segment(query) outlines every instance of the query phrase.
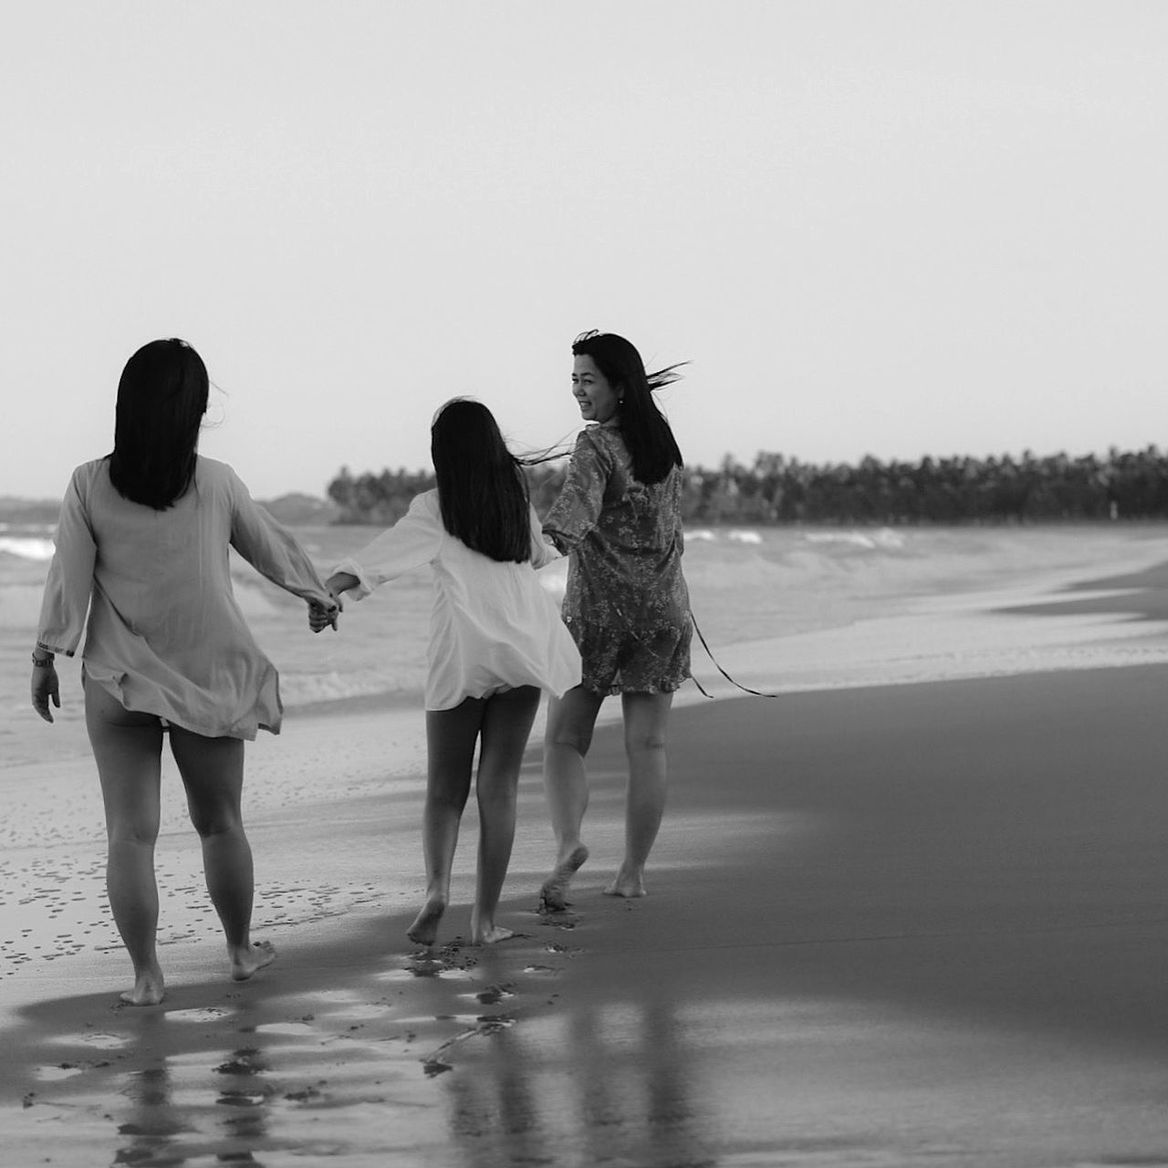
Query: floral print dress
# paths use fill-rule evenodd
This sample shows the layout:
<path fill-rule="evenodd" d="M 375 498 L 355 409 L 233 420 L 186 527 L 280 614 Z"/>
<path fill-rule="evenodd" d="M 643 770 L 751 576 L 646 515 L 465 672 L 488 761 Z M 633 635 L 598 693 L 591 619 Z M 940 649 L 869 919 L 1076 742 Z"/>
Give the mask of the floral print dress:
<path fill-rule="evenodd" d="M 562 615 L 583 657 L 582 686 L 600 694 L 673 692 L 690 676 L 691 617 L 687 588 L 681 568 L 683 541 L 681 518 L 682 468 L 674 467 L 662 482 L 645 485 L 633 477 L 631 460 L 618 428 L 613 423 L 589 426 L 578 435 L 563 489 L 545 518 L 544 533 L 570 560 Z"/>

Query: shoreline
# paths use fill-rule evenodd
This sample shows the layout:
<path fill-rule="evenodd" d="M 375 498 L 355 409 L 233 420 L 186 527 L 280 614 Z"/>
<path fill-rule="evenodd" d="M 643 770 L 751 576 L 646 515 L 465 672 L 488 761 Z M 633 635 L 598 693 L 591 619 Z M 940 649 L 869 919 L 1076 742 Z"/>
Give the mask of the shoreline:
<path fill-rule="evenodd" d="M 1159 775 L 1159 714 L 1168 665 L 789 694 L 777 708 L 751 699 L 705 703 L 675 725 L 671 802 L 641 902 L 599 895 L 620 854 L 623 750 L 614 726 L 597 732 L 587 838 L 594 854 L 573 885 L 571 912 L 541 918 L 533 908 L 550 851 L 535 756 L 523 767 L 517 844 L 499 918 L 522 935 L 492 948 L 466 947 L 475 824 L 469 809 L 448 913 L 432 952 L 417 950 L 403 936 L 421 890 L 416 790 L 346 797 L 333 823 L 292 804 L 252 823 L 262 887 L 293 892 L 311 872 L 316 901 L 301 919 L 276 900 L 259 901 L 260 936 L 275 939 L 281 957 L 249 983 L 229 983 L 213 927 L 164 948 L 171 992 L 163 1006 L 138 1010 L 113 1004 L 127 972 L 120 949 L 51 974 L 6 1025 L 6 1133 L 26 1162 L 50 1138 L 54 1164 L 90 1164 L 95 1146 L 142 1164 L 252 1153 L 265 1165 L 311 1154 L 342 1164 L 497 1163 L 519 1155 L 581 1165 L 607 1159 L 663 1167 L 684 1155 L 733 1164 L 765 1151 L 799 1165 L 874 1163 L 961 1165 L 1100 1163 L 1153 1154 L 1163 1134 L 1159 1101 L 1168 1082 L 1168 1010 L 1158 984 L 1168 949 L 1168 911 L 1156 895 L 1168 878 L 1168 798 Z M 339 741 L 353 720 L 331 719 Z"/>
<path fill-rule="evenodd" d="M 717 649 L 720 663 L 736 681 L 782 700 L 801 694 L 1081 671 L 1140 668 L 1168 662 L 1168 561 L 1137 557 L 1101 578 L 1064 568 L 988 591 L 918 598 L 896 615 Z M 46 741 L 66 751 L 43 761 L 19 761 L 0 772 L 10 814 L 0 829 L 0 876 L 8 885 L 0 909 L 40 903 L 45 911 L 37 920 L 0 938 L 8 976 L 0 977 L 0 1018 L 23 966 L 44 958 L 61 972 L 85 950 L 121 950 L 104 902 L 104 837 L 100 798 L 82 725 L 45 727 Z M 424 722 L 419 702 L 401 694 L 370 694 L 289 706 L 280 736 L 262 734 L 248 746 L 243 804 L 250 834 L 328 804 L 366 806 L 383 796 L 412 805 L 404 820 L 418 824 L 425 767 Z M 170 876 L 185 888 L 201 888 L 201 872 L 172 761 L 165 758 L 159 861 L 160 881 Z M 675 722 L 686 714 L 744 696 L 719 674 L 695 637 L 694 672 L 710 696 L 687 684 L 675 696 Z M 283 919 L 311 920 L 316 912 L 347 912 L 357 905 L 336 889 L 327 897 L 293 896 Z M 159 944 L 170 947 L 195 934 L 215 936 L 209 905 L 194 915 L 189 911 L 171 928 L 163 914 Z M 528 749 L 525 775 L 537 764 L 547 702 L 541 704 Z M 606 701 L 597 720 L 598 732 L 620 724 L 620 702 Z M 252 840 L 257 854 L 257 922 L 262 905 L 264 850 Z M 37 854 L 69 844 L 51 875 Z M 421 865 L 395 868 L 395 879 L 417 887 Z M 68 801 L 76 827 L 72 833 L 53 809 Z M 768 716 L 772 703 L 755 697 L 762 718 Z M 421 845 L 407 835 L 406 847 L 415 858 Z M 473 831 L 473 800 L 464 826 Z"/>
<path fill-rule="evenodd" d="M 0 1164 L 92 1165 L 94 1154 L 145 1165 L 252 1156 L 269 1167 L 316 1158 L 347 1165 L 481 1164 L 525 1158 L 568 1164 L 750 1163 L 774 1155 L 802 1168 L 870 1163 L 1060 1167 L 1152 1156 L 1160 1147 L 1168 1021 L 1158 979 L 1168 954 L 1168 911 L 1156 896 L 1168 879 L 1168 800 L 1159 777 L 1166 633 L 1160 617 L 1168 564 L 1036 593 L 1037 586 L 923 600 L 888 618 L 733 649 L 731 674 L 803 683 L 774 700 L 688 693 L 671 724 L 671 800 L 641 902 L 599 895 L 621 853 L 624 762 L 617 702 L 607 702 L 590 757 L 589 862 L 575 881 L 572 912 L 541 918 L 534 899 L 553 851 L 540 782 L 538 729 L 521 772 L 518 832 L 499 919 L 521 936 L 491 948 L 465 946 L 474 876 L 475 805 L 467 806 L 448 910 L 432 952 L 418 950 L 403 935 L 422 897 L 421 814 L 424 733 L 420 708 L 373 698 L 290 709 L 282 735 L 249 745 L 244 807 L 257 865 L 255 939 L 273 939 L 280 957 L 248 983 L 229 982 L 219 932 L 202 887 L 200 852 L 169 771 L 158 863 L 168 1000 L 147 1010 L 116 1005 L 129 968 L 104 904 L 100 801 L 88 758 L 31 763 L 4 773 L 20 829 L 5 826 L 5 912 L 37 910 L 37 927 L 4 939 L 0 1008 L 9 1058 L 0 1072 L 5 1138 Z M 1002 675 L 951 676 L 974 648 L 976 667 L 1010 666 Z M 62 800 L 86 830 L 68 834 Z M 1066 613 L 1062 604 L 1119 605 Z M 837 683 L 850 654 L 852 684 Z"/>

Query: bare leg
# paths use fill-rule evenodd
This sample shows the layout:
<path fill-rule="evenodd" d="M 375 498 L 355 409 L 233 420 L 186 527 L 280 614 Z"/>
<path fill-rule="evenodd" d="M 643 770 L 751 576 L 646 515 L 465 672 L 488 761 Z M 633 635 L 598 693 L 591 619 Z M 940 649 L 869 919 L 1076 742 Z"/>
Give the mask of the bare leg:
<path fill-rule="evenodd" d="M 154 869 L 154 850 L 159 828 L 162 728 L 157 717 L 130 712 L 93 681 L 85 686 L 86 722 L 103 792 L 108 841 L 107 888 L 115 923 L 133 964 L 135 984 L 120 997 L 131 1005 L 153 1005 L 162 1001 L 165 993 L 164 977 L 157 958 L 156 941 L 159 905 Z"/>
<path fill-rule="evenodd" d="M 471 941 L 476 944 L 494 943 L 512 936 L 512 931 L 495 924 L 495 914 L 510 860 L 515 830 L 517 784 L 525 750 L 540 699 L 539 688 L 524 686 L 491 697 L 486 702 L 482 723 L 480 757 L 476 780 L 480 825 L 476 898 L 471 917 Z"/>
<path fill-rule="evenodd" d="M 567 905 L 566 896 L 571 879 L 589 856 L 580 836 L 582 822 L 588 803 L 588 785 L 584 760 L 590 746 L 596 719 L 604 697 L 579 685 L 549 705 L 544 758 L 544 785 L 557 846 L 557 855 L 553 871 L 540 889 L 540 906 L 547 911 L 562 911 Z"/>
<path fill-rule="evenodd" d="M 622 694 L 626 750 L 629 770 L 626 804 L 626 845 L 624 859 L 615 879 L 605 890 L 606 894 L 627 897 L 644 897 L 644 867 L 657 836 L 665 805 L 667 779 L 666 734 L 673 694 L 643 693 Z"/>
<path fill-rule="evenodd" d="M 406 934 L 418 944 L 433 945 L 439 923 L 448 903 L 451 871 L 463 811 L 469 794 L 475 748 L 482 720 L 485 702 L 469 698 L 453 709 L 426 712 L 428 766 L 427 789 L 423 822 L 423 847 L 427 879 L 427 900 Z"/>
<path fill-rule="evenodd" d="M 250 931 L 254 889 L 252 853 L 242 823 L 241 806 L 244 754 L 244 741 L 229 737 L 209 738 L 172 726 L 170 733 L 172 750 L 186 789 L 189 814 L 202 843 L 205 878 L 210 897 L 223 927 L 233 980 L 246 980 L 274 959 L 276 954 L 270 943 L 251 944 Z"/>

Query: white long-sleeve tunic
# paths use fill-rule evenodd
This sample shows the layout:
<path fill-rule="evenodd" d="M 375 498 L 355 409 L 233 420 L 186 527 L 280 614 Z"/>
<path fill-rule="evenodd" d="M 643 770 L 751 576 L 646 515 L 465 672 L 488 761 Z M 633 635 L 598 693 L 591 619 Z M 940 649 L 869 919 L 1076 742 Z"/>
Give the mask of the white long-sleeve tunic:
<path fill-rule="evenodd" d="M 416 495 L 406 515 L 357 553 L 341 562 L 335 571 L 349 573 L 360 582 L 350 593 L 359 600 L 383 583 L 429 563 L 434 571 L 434 600 L 431 613 L 425 707 L 429 710 L 452 709 L 468 697 L 480 698 L 502 689 L 531 684 L 560 696 L 581 681 L 580 657 L 573 640 L 563 623 L 555 600 L 541 585 L 534 570 L 556 558 L 556 553 L 543 539 L 537 514 L 530 510 L 532 559 L 526 563 L 500 562 L 467 547 L 443 526 L 437 490 Z"/>
<path fill-rule="evenodd" d="M 245 486 L 228 465 L 199 456 L 192 486 L 172 507 L 162 511 L 124 499 L 110 483 L 108 459 L 87 462 L 74 470 L 62 508 L 40 616 L 38 640 L 50 649 L 72 656 L 85 633 L 83 655 L 86 683 L 100 685 L 128 709 L 154 714 L 201 735 L 254 739 L 259 728 L 279 732 L 282 715 L 276 668 L 257 646 L 234 596 L 229 572 L 229 547 L 233 547 L 260 572 L 290 593 L 328 605 L 329 596 L 310 559 L 291 534 L 252 500 Z"/>

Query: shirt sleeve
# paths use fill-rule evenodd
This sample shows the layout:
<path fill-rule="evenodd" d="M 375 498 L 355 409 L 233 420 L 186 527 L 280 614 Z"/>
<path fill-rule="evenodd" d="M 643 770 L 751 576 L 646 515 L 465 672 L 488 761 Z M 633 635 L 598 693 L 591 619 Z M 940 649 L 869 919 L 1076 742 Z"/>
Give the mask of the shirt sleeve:
<path fill-rule="evenodd" d="M 533 568 L 539 569 L 561 557 L 562 553 L 544 537 L 537 512 L 531 506 L 530 511 L 531 561 Z"/>
<path fill-rule="evenodd" d="M 585 429 L 578 436 L 562 489 L 550 509 L 543 525 L 543 532 L 561 552 L 566 553 L 574 547 L 596 526 L 603 508 L 605 491 L 611 471 L 610 460 L 603 455 L 590 431 Z"/>
<path fill-rule="evenodd" d="M 382 584 L 432 562 L 439 552 L 443 529 L 438 511 L 436 493 L 431 491 L 415 496 L 406 514 L 357 553 L 341 561 L 333 571 L 347 573 L 357 578 L 358 584 L 349 594 L 359 601 Z"/>
<path fill-rule="evenodd" d="M 73 474 L 62 505 L 55 537 L 55 548 L 46 581 L 36 639 L 50 650 L 73 656 L 83 634 L 92 591 L 96 552 L 96 546 L 81 484 L 81 467 Z"/>
<path fill-rule="evenodd" d="M 261 574 L 287 591 L 304 599 L 328 606 L 332 600 L 312 561 L 296 539 L 262 507 L 255 503 L 243 482 L 232 472 L 230 477 L 231 489 L 231 546 Z"/>

